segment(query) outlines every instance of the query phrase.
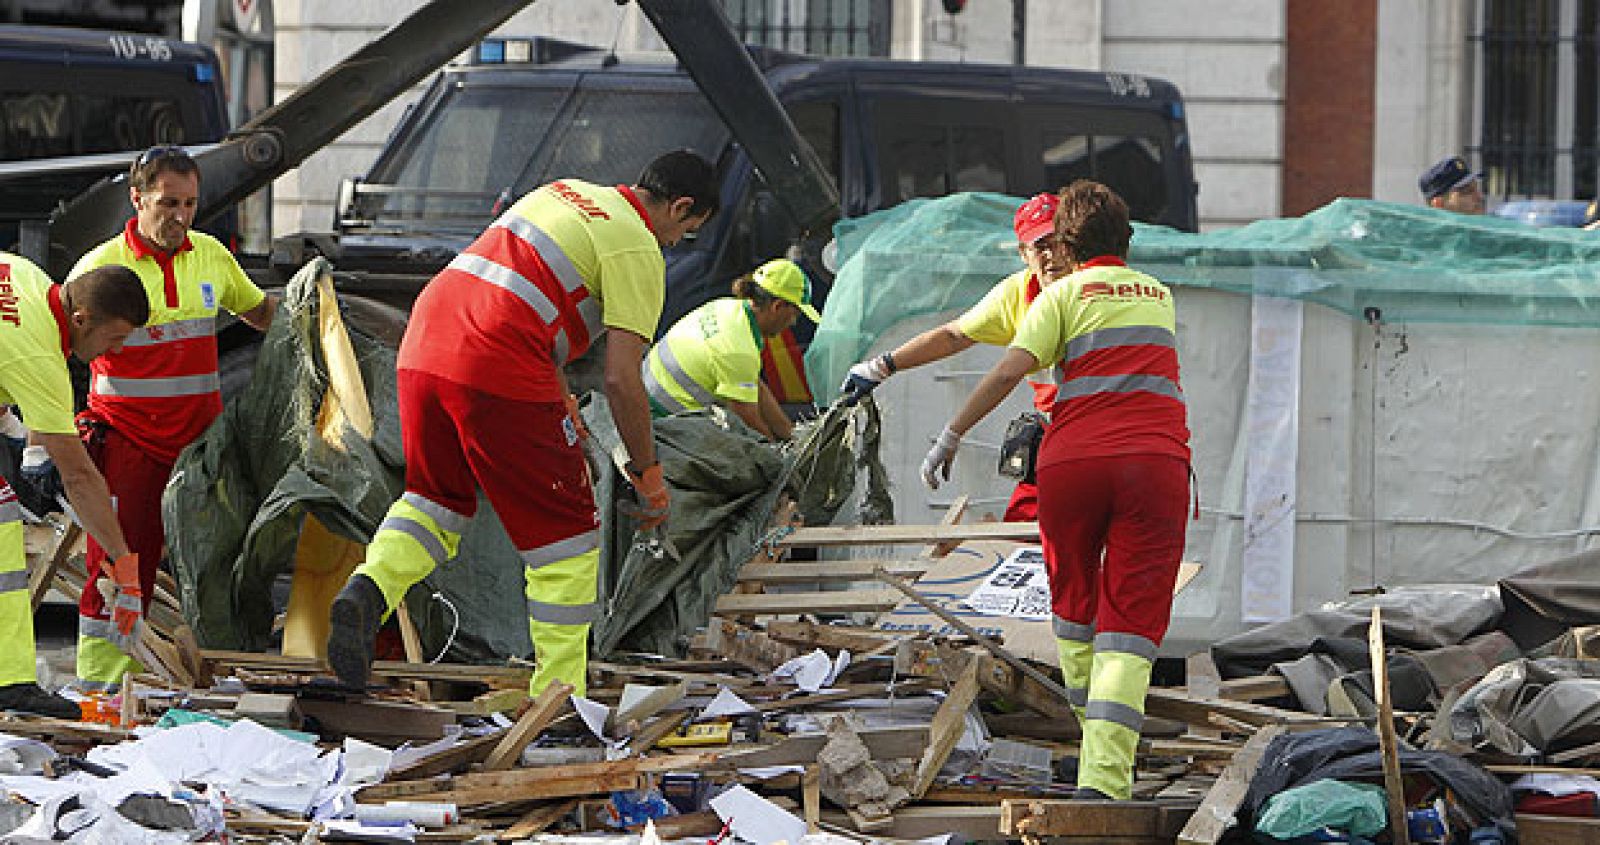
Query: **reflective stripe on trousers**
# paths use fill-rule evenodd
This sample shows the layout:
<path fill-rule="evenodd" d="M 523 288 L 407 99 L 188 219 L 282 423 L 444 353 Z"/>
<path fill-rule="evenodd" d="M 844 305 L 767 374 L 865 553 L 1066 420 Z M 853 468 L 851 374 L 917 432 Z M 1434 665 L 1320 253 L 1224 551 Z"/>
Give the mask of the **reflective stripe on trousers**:
<path fill-rule="evenodd" d="M 1053 620 L 1053 631 L 1057 642 L 1059 662 L 1063 673 L 1064 686 L 1069 694 L 1069 700 L 1081 723 L 1084 717 L 1083 710 L 1088 700 L 1092 663 L 1094 626 L 1071 622 L 1056 615 Z"/>
<path fill-rule="evenodd" d="M 1095 789 L 1115 799 L 1128 799 L 1131 795 L 1136 748 L 1144 716 L 1144 704 L 1156 651 L 1155 643 L 1139 635 L 1115 632 L 1100 632 L 1094 638 L 1088 703 L 1085 709 L 1077 786 Z"/>
<path fill-rule="evenodd" d="M 101 691 L 113 691 L 119 688 L 126 673 L 143 671 L 142 665 L 126 653 L 128 642 L 111 620 L 79 615 L 75 686 L 84 692 Z"/>
<path fill-rule="evenodd" d="M 585 695 L 588 640 L 591 624 L 600 614 L 597 578 L 599 557 L 598 532 L 592 531 L 539 548 L 523 551 L 530 638 L 534 648 L 536 667 L 529 684 L 529 695 L 536 696 L 552 682 L 558 680 L 572 685 L 577 695 Z M 551 555 L 565 552 L 569 556 L 551 560 Z"/>
<path fill-rule="evenodd" d="M 673 396 L 668 386 L 656 378 L 650 363 L 652 359 L 658 360 L 669 377 L 702 408 L 714 405 L 718 402 L 713 395 L 686 373 L 665 337 L 656 344 L 641 364 L 641 373 L 647 392 L 665 409 L 672 413 L 681 413 L 695 409 Z"/>
<path fill-rule="evenodd" d="M 21 512 L 12 489 L 0 481 L 0 686 L 36 681 L 36 658 L 33 624 L 33 611 L 30 598 Z"/>
<path fill-rule="evenodd" d="M 218 392 L 220 388 L 220 378 L 216 372 L 195 375 L 145 379 L 107 376 L 103 374 L 94 374 L 90 392 L 101 396 L 138 398 L 160 398 L 201 395 Z"/>
<path fill-rule="evenodd" d="M 386 600 L 386 614 L 397 606 L 411 586 L 423 579 L 437 567 L 454 558 L 459 548 L 462 531 L 470 521 L 470 517 L 453 511 L 418 494 L 408 491 L 390 507 L 367 549 L 366 560 L 353 573 L 367 576 L 379 587 Z"/>

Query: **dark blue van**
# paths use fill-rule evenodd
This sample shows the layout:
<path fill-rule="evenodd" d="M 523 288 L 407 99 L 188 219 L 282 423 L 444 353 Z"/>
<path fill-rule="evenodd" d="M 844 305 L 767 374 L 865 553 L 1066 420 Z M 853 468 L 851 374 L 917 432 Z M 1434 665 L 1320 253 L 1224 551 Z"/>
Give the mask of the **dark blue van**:
<path fill-rule="evenodd" d="M 229 129 L 218 60 L 210 48 L 160 37 L 90 30 L 31 26 L 0 26 L 0 163 L 107 154 L 101 159 L 0 179 L 0 249 L 15 250 L 22 221 L 45 221 L 56 206 L 105 176 L 124 170 L 137 152 L 157 144 L 194 145 L 219 141 Z"/>

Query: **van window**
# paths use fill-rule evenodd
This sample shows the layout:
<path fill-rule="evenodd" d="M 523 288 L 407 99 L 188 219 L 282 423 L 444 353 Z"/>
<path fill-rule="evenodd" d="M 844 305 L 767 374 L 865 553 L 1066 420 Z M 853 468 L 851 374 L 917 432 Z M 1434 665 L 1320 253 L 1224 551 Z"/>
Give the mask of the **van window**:
<path fill-rule="evenodd" d="M 161 144 L 181 144 L 189 141 L 179 106 L 174 100 L 156 97 L 122 96 L 82 93 L 26 91 L 0 91 L 0 121 L 4 121 L 0 139 L 0 160 L 18 160 L 134 150 Z"/>
<path fill-rule="evenodd" d="M 882 209 L 913 198 L 941 196 L 957 191 L 1008 191 L 1008 137 L 1003 127 L 1010 125 L 1010 111 L 990 104 L 915 98 L 880 102 L 874 111 Z"/>
<path fill-rule="evenodd" d="M 837 100 L 817 100 L 790 104 L 785 107 L 798 132 L 814 149 L 836 186 L 841 185 L 840 162 L 840 127 L 839 106 Z"/>
<path fill-rule="evenodd" d="M 1045 184 L 1054 188 L 1063 187 L 1078 179 L 1093 179 L 1107 185 L 1124 198 L 1134 219 L 1149 222 L 1160 219 L 1168 204 L 1166 172 L 1161 143 L 1158 138 L 1134 135 L 1104 134 L 1091 135 L 1064 129 L 1045 129 L 1040 134 L 1040 153 Z"/>
<path fill-rule="evenodd" d="M 544 164 L 524 173 L 516 185 L 519 191 L 528 191 L 545 182 L 578 174 L 601 183 L 631 183 L 649 162 L 666 150 L 689 148 L 715 162 L 721 153 L 728 134 L 706 100 L 699 93 L 586 89 L 579 91 L 571 118 L 556 127 L 555 146 Z"/>

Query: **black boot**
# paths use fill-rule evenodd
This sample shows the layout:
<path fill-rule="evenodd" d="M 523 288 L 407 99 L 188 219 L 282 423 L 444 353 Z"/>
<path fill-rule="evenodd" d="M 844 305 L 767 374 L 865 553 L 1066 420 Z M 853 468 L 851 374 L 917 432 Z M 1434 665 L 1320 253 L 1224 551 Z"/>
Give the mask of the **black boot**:
<path fill-rule="evenodd" d="M 1110 801 L 1115 799 L 1095 788 L 1079 786 L 1072 795 L 1071 800 L 1086 801 L 1084 800 L 1101 801 Z"/>
<path fill-rule="evenodd" d="M 7 710 L 30 713 L 66 720 L 77 720 L 81 718 L 81 711 L 78 705 L 72 701 L 59 695 L 45 691 L 35 683 L 27 682 L 0 687 L 0 710 Z"/>
<path fill-rule="evenodd" d="M 375 637 L 387 608 L 384 596 L 378 586 L 366 575 L 356 574 L 351 577 L 331 605 L 331 626 L 328 647 L 328 660 L 335 673 L 344 685 L 357 689 L 365 689 L 368 682 L 373 655 Z"/>

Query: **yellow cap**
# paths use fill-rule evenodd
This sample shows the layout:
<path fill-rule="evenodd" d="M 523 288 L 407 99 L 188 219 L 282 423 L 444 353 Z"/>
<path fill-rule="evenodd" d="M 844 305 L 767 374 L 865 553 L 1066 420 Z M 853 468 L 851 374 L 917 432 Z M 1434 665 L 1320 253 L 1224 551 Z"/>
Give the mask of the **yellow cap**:
<path fill-rule="evenodd" d="M 762 265 L 753 272 L 752 277 L 756 284 L 778 298 L 796 305 L 801 312 L 814 322 L 820 322 L 820 314 L 811 303 L 812 287 L 809 278 L 798 265 L 787 259 L 774 259 Z"/>

